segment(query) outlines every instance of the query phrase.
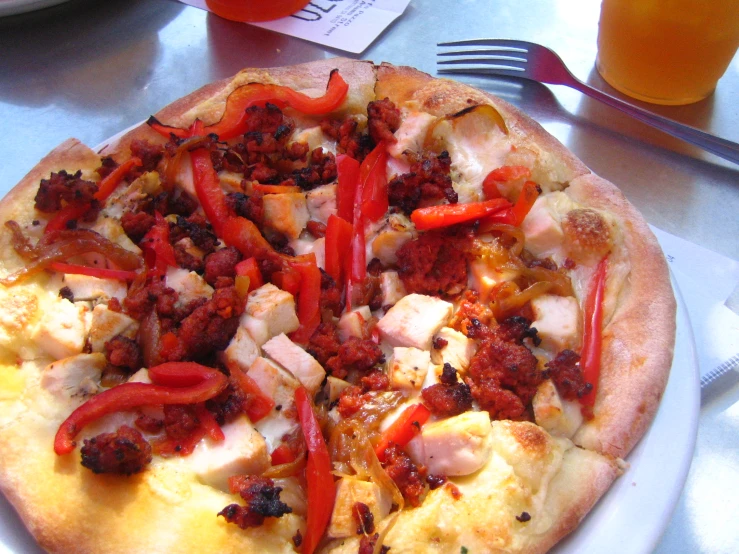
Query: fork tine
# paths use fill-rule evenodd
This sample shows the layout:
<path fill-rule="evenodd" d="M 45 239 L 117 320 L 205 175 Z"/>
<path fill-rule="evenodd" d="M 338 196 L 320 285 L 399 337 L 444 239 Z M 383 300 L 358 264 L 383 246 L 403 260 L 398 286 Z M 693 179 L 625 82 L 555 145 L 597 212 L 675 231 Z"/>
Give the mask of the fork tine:
<path fill-rule="evenodd" d="M 438 65 L 478 65 L 493 66 L 490 68 L 510 69 L 514 70 L 524 71 L 526 66 L 526 60 L 511 59 L 506 57 L 493 56 L 488 58 L 464 58 L 438 61 Z"/>
<path fill-rule="evenodd" d="M 527 52 L 531 43 L 524 41 L 501 39 L 468 39 L 470 40 L 453 41 L 449 42 L 437 43 L 437 46 L 441 47 L 452 46 L 489 46 L 515 49 L 519 49 Z"/>
<path fill-rule="evenodd" d="M 477 68 L 445 68 L 437 70 L 437 73 L 442 74 L 480 75 L 499 76 L 504 76 L 520 78 L 527 78 L 522 72 L 524 70 L 515 69 L 511 69 Z"/>
<path fill-rule="evenodd" d="M 490 56 L 502 59 L 509 59 L 517 61 L 526 61 L 524 54 L 517 51 L 511 50 L 506 51 L 497 49 L 485 49 L 481 50 L 459 50 L 444 52 L 438 52 L 437 56 L 441 57 L 466 55 L 471 56 Z M 441 61 L 438 63 L 446 63 Z"/>

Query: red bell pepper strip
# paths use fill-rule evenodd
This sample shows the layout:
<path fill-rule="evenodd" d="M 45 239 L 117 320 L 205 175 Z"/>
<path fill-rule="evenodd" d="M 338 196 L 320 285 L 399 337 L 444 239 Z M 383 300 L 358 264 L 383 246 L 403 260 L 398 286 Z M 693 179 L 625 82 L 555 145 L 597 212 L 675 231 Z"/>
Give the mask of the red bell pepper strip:
<path fill-rule="evenodd" d="M 292 267 L 286 267 L 285 269 L 273 273 L 271 279 L 272 283 L 279 288 L 291 294 L 296 298 L 300 292 L 302 279 L 300 272 L 296 269 Z"/>
<path fill-rule="evenodd" d="M 142 165 L 141 159 L 133 157 L 118 166 L 109 174 L 98 183 L 98 190 L 94 193 L 93 198 L 103 204 L 122 181 L 123 179 L 134 166 L 138 167 Z M 69 222 L 78 219 L 88 212 L 91 206 L 88 202 L 83 204 L 67 204 L 58 212 L 55 217 L 48 222 L 44 232 L 45 234 L 53 231 L 66 229 Z"/>
<path fill-rule="evenodd" d="M 258 259 L 263 259 L 274 253 L 274 250 L 267 240 L 263 237 L 256 225 L 251 221 L 242 217 L 230 217 L 221 224 L 221 237 L 227 245 L 236 247 L 242 254 L 245 258 L 254 257 Z"/>
<path fill-rule="evenodd" d="M 486 232 L 488 225 L 503 224 L 507 224 L 520 227 L 529 212 L 533 206 L 540 193 L 540 189 L 538 185 L 532 181 L 526 181 L 522 188 L 517 201 L 512 207 L 504 209 L 487 217 L 481 221 L 479 228 L 479 232 Z"/>
<path fill-rule="evenodd" d="M 115 279 L 123 281 L 131 281 L 136 278 L 137 273 L 133 271 L 119 270 L 113 269 L 92 267 L 75 264 L 71 264 L 60 262 L 55 262 L 50 265 L 52 270 L 62 273 L 84 275 L 105 279 Z"/>
<path fill-rule="evenodd" d="M 316 262 L 315 255 L 311 253 L 304 260 L 291 264 L 299 273 L 301 278 L 300 289 L 297 295 L 297 311 L 300 327 L 289 336 L 294 342 L 307 343 L 314 332 L 321 322 L 320 304 L 321 286 L 321 274 Z"/>
<path fill-rule="evenodd" d="M 280 465 L 292 462 L 296 459 L 296 455 L 292 450 L 287 444 L 283 443 L 274 450 L 271 454 L 271 466 Z"/>
<path fill-rule="evenodd" d="M 150 271 L 160 274 L 165 274 L 168 266 L 177 267 L 177 263 L 174 249 L 169 240 L 169 224 L 165 218 L 157 212 L 155 214 L 155 224 L 146 234 L 139 244 L 144 252 L 145 260 Z"/>
<path fill-rule="evenodd" d="M 193 362 L 170 362 L 149 368 L 149 375 L 153 384 L 133 382 L 119 385 L 95 395 L 75 410 L 60 426 L 55 437 L 54 448 L 56 454 L 63 455 L 72 451 L 75 446 L 74 438 L 82 428 L 105 415 L 146 405 L 171 404 L 192 404 L 209 400 L 221 392 L 227 385 L 227 377 L 220 372 Z"/>
<path fill-rule="evenodd" d="M 263 278 L 256 259 L 257 258 L 251 257 L 236 264 L 235 268 L 237 276 L 244 276 L 249 277 L 249 284 L 248 291 L 250 292 L 264 285 Z"/>
<path fill-rule="evenodd" d="M 418 230 L 426 230 L 450 226 L 456 224 L 469 222 L 487 217 L 492 214 L 511 207 L 511 203 L 503 197 L 484 201 L 462 204 L 447 204 L 416 209 L 411 214 L 411 219 Z"/>
<path fill-rule="evenodd" d="M 528 179 L 531 174 L 530 169 L 524 166 L 503 166 L 490 172 L 483 181 L 482 186 L 486 199 L 498 198 L 502 196 L 497 186 L 498 183 L 504 183 L 524 178 Z"/>
<path fill-rule="evenodd" d="M 255 83 L 246 84 L 234 90 L 226 100 L 226 107 L 220 121 L 203 129 L 203 134 L 217 134 L 220 140 L 227 140 L 245 133 L 248 116 L 246 109 L 252 106 L 264 106 L 267 102 L 282 108 L 288 106 L 304 114 L 316 115 L 329 113 L 341 106 L 348 91 L 348 85 L 335 69 L 329 77 L 326 93 L 322 97 L 313 98 L 293 90 L 285 86 Z M 164 125 L 153 117 L 146 122 L 156 131 L 168 139 L 171 134 L 183 139 L 189 136 L 187 130 Z"/>
<path fill-rule="evenodd" d="M 430 410 L 424 405 L 420 403 L 406 408 L 387 430 L 382 434 L 380 440 L 375 448 L 375 452 L 381 462 L 385 460 L 385 452 L 392 442 L 401 447 L 405 447 L 411 439 L 419 433 L 422 425 L 426 423 L 431 414 Z"/>
<path fill-rule="evenodd" d="M 307 391 L 302 386 L 295 390 L 295 401 L 298 413 L 298 417 L 307 447 L 308 455 L 306 469 L 307 491 L 307 524 L 301 550 L 302 554 L 312 554 L 317 546 L 327 527 L 332 513 L 336 492 L 329 453 L 319 424 L 312 407 Z"/>
<path fill-rule="evenodd" d="M 329 217 L 326 229 L 325 244 L 325 270 L 332 277 L 336 283 L 342 283 L 343 272 L 342 269 L 347 266 L 345 261 L 350 254 L 352 241 L 353 229 L 352 225 L 341 217 L 331 214 Z"/>
<path fill-rule="evenodd" d="M 600 373 L 600 366 L 602 346 L 602 335 L 603 307 L 607 276 L 607 255 L 599 262 L 594 274 L 584 308 L 583 345 L 581 351 L 580 365 L 582 369 L 584 381 L 593 386 L 588 393 L 579 398 L 582 405 L 591 407 L 594 405 Z"/>
<path fill-rule="evenodd" d="M 190 156 L 194 179 L 194 185 L 197 197 L 203 209 L 217 236 L 221 237 L 223 233 L 223 227 L 226 220 L 232 217 L 226 203 L 225 197 L 217 174 L 213 166 L 210 151 L 205 148 L 200 148 L 190 152 Z"/>
<path fill-rule="evenodd" d="M 231 370 L 231 374 L 247 397 L 243 409 L 253 424 L 267 416 L 275 406 L 274 400 L 263 392 L 255 381 L 244 372 L 237 368 Z"/>
<path fill-rule="evenodd" d="M 356 196 L 356 190 L 359 182 L 360 168 L 360 163 L 355 159 L 345 154 L 336 156 L 337 176 L 338 183 L 337 188 L 337 216 L 352 224 L 354 215 L 354 204 Z"/>
<path fill-rule="evenodd" d="M 381 140 L 365 159 L 360 166 L 359 182 L 362 189 L 361 198 L 361 207 L 362 213 L 369 221 L 374 222 L 384 216 L 389 206 L 387 184 L 387 157 L 386 144 Z"/>

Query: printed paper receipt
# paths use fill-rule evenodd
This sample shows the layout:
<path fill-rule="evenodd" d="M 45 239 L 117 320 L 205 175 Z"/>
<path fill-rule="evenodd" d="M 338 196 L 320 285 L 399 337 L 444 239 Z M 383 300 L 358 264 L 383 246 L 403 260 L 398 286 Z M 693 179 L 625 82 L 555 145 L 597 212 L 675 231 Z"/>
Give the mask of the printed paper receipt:
<path fill-rule="evenodd" d="M 253 25 L 327 46 L 356 54 L 363 52 L 389 24 L 402 14 L 411 0 L 313 0 L 303 9 L 295 14 L 278 20 L 262 23 L 253 23 Z M 184 3 L 207 10 L 204 0 L 179 0 Z"/>

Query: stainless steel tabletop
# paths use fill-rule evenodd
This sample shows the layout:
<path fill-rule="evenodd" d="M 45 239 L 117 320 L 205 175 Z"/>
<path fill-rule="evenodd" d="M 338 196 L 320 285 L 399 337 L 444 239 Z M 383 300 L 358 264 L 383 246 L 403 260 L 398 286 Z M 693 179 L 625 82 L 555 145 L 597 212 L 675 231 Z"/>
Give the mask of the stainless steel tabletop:
<path fill-rule="evenodd" d="M 42 11 L 0 18 L 0 194 L 4 195 L 42 156 L 71 135 L 92 146 L 142 120 L 165 105 L 204 84 L 228 76 L 242 68 L 285 65 L 340 55 L 344 53 L 247 25 L 231 22 L 172 0 L 72 0 Z M 595 172 L 618 185 L 654 226 L 739 261 L 739 167 L 652 129 L 572 90 L 507 79 L 468 78 L 459 79 L 489 91 L 522 108 L 565 144 Z M 436 42 L 481 37 L 515 38 L 542 43 L 556 50 L 578 77 L 613 94 L 594 69 L 599 3 L 591 0 L 412 0 L 405 13 L 362 55 L 354 57 L 414 66 L 435 75 Z M 687 486 L 658 552 L 739 552 L 739 533 L 732 517 L 739 509 L 739 454 L 730 448 L 739 446 L 739 387 L 736 382 L 702 409 L 696 455 Z M 697 104 L 681 107 L 646 106 L 656 112 L 734 141 L 739 141 L 739 57 L 735 60 L 711 97 Z"/>

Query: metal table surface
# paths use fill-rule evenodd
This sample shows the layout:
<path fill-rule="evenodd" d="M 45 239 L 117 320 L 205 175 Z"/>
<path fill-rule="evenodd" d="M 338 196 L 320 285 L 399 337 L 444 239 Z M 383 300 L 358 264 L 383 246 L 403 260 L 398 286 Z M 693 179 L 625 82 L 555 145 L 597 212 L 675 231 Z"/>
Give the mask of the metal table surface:
<path fill-rule="evenodd" d="M 324 47 L 247 25 L 226 21 L 206 12 L 169 0 L 72 0 L 44 10 L 0 18 L 0 119 L 3 131 L 0 140 L 0 194 L 4 195 L 42 156 L 71 135 L 92 146 L 142 120 L 165 105 L 204 84 L 228 76 L 242 68 L 286 65 L 345 54 Z M 465 77 L 460 79 L 490 91 L 522 108 L 567 146 L 595 172 L 618 185 L 652 225 L 739 261 L 739 167 L 666 136 L 572 90 L 513 80 Z M 405 13 L 358 58 L 410 65 L 435 75 L 436 42 L 483 37 L 516 38 L 542 43 L 556 50 L 579 78 L 616 95 L 600 78 L 594 68 L 599 3 L 586 0 L 412 0 Z M 739 388 L 736 381 L 702 407 L 696 454 L 687 485 L 657 552 L 738 552 L 739 538 L 732 515 L 739 509 Z M 659 113 L 735 141 L 739 141 L 739 57 L 735 59 L 713 95 L 700 103 L 682 107 L 647 106 Z M 18 551 L 27 551 L 27 543 L 19 543 Z"/>

